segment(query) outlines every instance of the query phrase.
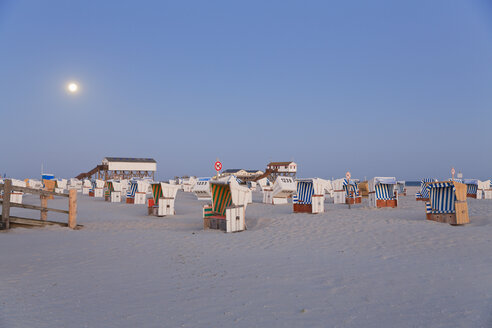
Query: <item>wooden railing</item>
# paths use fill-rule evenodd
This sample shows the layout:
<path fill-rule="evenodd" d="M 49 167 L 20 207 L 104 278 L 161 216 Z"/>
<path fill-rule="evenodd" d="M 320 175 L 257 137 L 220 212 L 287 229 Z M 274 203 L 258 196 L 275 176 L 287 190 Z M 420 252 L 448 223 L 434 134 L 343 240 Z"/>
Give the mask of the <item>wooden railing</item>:
<path fill-rule="evenodd" d="M 2 205 L 2 214 L 0 224 L 0 230 L 6 230 L 10 228 L 11 223 L 18 223 L 22 225 L 43 225 L 56 224 L 70 227 L 68 228 L 75 229 L 82 226 L 76 225 L 77 211 L 77 190 L 73 189 L 70 189 L 68 194 L 53 192 L 54 191 L 41 190 L 25 187 L 13 186 L 12 181 L 8 179 L 2 184 L 0 184 L 0 190 L 3 190 L 3 198 L 0 202 Z M 25 204 L 14 203 L 10 201 L 10 197 L 11 193 L 16 191 L 40 195 L 41 206 Z M 40 211 L 40 220 L 27 219 L 25 218 L 10 216 L 10 207 L 15 207 Z M 68 197 L 68 210 L 57 209 L 48 207 L 48 198 L 52 196 Z M 68 223 L 57 222 L 53 221 L 47 221 L 48 211 L 68 214 Z"/>

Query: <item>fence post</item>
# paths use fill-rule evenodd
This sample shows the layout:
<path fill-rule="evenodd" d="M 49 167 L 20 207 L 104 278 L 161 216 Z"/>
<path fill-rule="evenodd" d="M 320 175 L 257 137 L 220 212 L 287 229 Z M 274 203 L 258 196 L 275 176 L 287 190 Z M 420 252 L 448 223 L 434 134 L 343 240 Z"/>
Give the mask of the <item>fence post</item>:
<path fill-rule="evenodd" d="M 8 179 L 4 181 L 4 193 L 3 197 L 2 214 L 2 223 L 0 228 L 3 229 L 8 230 L 10 227 L 10 200 L 11 190 L 12 180 Z"/>
<path fill-rule="evenodd" d="M 41 193 L 40 197 L 41 203 L 41 207 L 46 208 L 47 208 L 48 201 L 48 197 L 46 195 L 42 195 Z M 48 212 L 47 210 L 41 210 L 41 220 L 45 221 L 47 220 L 47 216 Z"/>
<path fill-rule="evenodd" d="M 70 189 L 69 192 L 69 208 L 68 223 L 68 227 L 72 229 L 76 227 L 77 207 L 77 190 L 75 189 Z"/>

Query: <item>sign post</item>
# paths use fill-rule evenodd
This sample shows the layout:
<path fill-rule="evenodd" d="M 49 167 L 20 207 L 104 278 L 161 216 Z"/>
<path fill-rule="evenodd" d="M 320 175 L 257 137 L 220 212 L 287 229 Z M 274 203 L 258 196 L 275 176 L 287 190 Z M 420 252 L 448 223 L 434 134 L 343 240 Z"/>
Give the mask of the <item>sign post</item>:
<path fill-rule="evenodd" d="M 349 197 L 348 204 L 348 208 L 351 209 L 350 191 L 350 181 L 351 175 L 350 171 L 348 171 L 346 172 L 347 186 L 347 194 Z"/>
<path fill-rule="evenodd" d="M 222 163 L 217 159 L 215 163 L 214 164 L 214 168 L 216 171 L 216 175 L 218 179 L 219 176 L 219 172 L 222 168 Z"/>

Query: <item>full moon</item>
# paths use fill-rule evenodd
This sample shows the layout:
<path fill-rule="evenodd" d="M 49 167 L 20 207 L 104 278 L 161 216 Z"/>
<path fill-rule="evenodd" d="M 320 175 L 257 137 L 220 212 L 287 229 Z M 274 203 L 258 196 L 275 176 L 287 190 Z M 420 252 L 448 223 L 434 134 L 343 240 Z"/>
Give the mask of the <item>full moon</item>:
<path fill-rule="evenodd" d="M 79 88 L 77 84 L 73 82 L 72 82 L 68 84 L 67 88 L 70 93 L 74 93 L 78 91 L 78 87 Z"/>

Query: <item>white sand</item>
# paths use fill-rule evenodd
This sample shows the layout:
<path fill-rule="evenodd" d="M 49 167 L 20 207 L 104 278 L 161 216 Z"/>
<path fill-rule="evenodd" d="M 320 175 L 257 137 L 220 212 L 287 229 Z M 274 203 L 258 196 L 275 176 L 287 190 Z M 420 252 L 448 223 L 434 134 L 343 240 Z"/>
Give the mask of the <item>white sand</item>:
<path fill-rule="evenodd" d="M 16 229 L 0 234 L 0 327 L 302 327 L 492 327 L 492 200 L 468 200 L 472 224 L 460 227 L 426 221 L 423 202 L 415 202 L 412 189 L 407 197 L 401 197 L 399 209 L 370 209 L 364 204 L 348 210 L 346 205 L 326 204 L 325 213 L 320 215 L 292 214 L 292 205 L 273 206 L 255 203 L 249 206 L 246 214 L 249 231 L 233 234 L 202 230 L 201 203 L 192 194 L 178 193 L 175 218 L 147 217 L 144 205 L 113 204 L 79 194 L 79 223 L 85 225 L 84 230 L 74 231 L 64 228 Z M 52 207 L 65 207 L 66 199 L 50 201 Z M 51 214 L 50 219 L 67 219 L 64 215 Z M 35 203 L 33 196 L 25 196 L 25 203 Z M 33 218 L 37 212 L 23 210 Z"/>

